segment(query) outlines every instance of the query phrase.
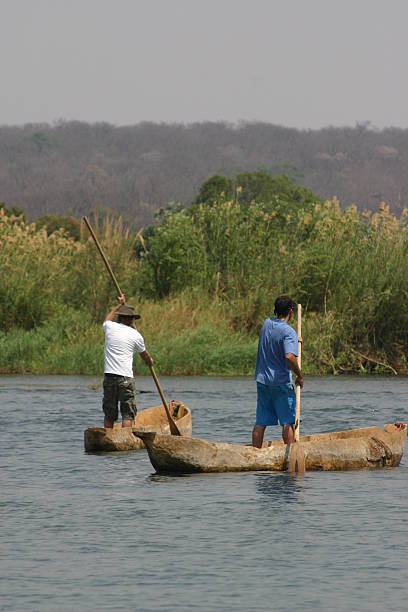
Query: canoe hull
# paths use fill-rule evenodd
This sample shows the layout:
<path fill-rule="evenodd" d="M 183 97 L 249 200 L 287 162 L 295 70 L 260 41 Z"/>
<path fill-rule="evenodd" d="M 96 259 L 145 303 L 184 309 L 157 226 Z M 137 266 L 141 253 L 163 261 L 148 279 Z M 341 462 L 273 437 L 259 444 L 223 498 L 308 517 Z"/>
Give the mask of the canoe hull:
<path fill-rule="evenodd" d="M 121 423 L 116 423 L 112 429 L 106 429 L 102 427 L 91 427 L 85 430 L 84 435 L 84 447 L 87 452 L 114 452 L 135 450 L 139 450 L 145 447 L 142 439 L 133 434 L 134 429 L 141 432 L 153 431 L 165 435 L 170 435 L 170 430 L 164 406 L 160 405 L 145 409 L 137 413 L 131 427 L 127 428 L 122 428 Z M 171 408 L 176 415 L 175 421 L 182 435 L 190 438 L 192 434 L 192 421 L 190 409 L 180 402 L 173 402 Z"/>
<path fill-rule="evenodd" d="M 241 471 L 287 471 L 290 449 L 290 445 L 286 445 L 279 441 L 268 443 L 260 450 L 250 446 L 235 444 L 211 442 L 195 438 L 164 436 L 157 433 L 141 433 L 149 454 L 151 462 L 157 472 L 162 473 L 236 472 Z M 323 470 L 327 471 L 338 470 L 367 469 L 386 467 L 394 467 L 400 464 L 407 436 L 407 426 L 401 429 L 393 425 L 385 425 L 384 430 L 374 427 L 322 434 L 304 437 L 300 440 L 305 456 L 306 471 Z"/>

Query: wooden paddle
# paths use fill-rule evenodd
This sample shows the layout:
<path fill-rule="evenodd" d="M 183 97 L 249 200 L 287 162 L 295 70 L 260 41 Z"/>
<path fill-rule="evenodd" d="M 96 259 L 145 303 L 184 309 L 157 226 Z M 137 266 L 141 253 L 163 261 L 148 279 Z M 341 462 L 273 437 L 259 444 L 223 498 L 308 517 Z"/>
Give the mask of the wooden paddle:
<path fill-rule="evenodd" d="M 91 235 L 109 273 L 119 296 L 121 296 L 122 292 L 109 263 L 95 234 L 86 216 L 83 217 L 84 221 Z M 171 434 L 181 436 L 181 432 L 172 417 L 160 385 L 154 370 L 153 366 L 149 366 L 152 376 L 157 388 L 167 415 Z"/>
<path fill-rule="evenodd" d="M 288 471 L 294 473 L 305 473 L 305 461 L 304 450 L 299 440 L 300 428 L 300 405 L 301 389 L 300 385 L 296 385 L 296 409 L 294 433 L 295 435 L 295 441 L 290 446 L 288 467 Z M 298 338 L 301 337 L 301 313 L 302 311 L 301 304 L 298 304 L 297 321 L 297 330 Z M 299 368 L 301 368 L 301 356 L 302 344 L 298 339 L 298 360 Z"/>

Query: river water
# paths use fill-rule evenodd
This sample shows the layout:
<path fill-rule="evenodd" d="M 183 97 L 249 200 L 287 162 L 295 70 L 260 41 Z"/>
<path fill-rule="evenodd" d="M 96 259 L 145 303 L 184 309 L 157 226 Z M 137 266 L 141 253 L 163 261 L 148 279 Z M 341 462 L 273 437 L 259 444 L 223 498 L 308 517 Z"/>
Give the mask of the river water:
<path fill-rule="evenodd" d="M 217 474 L 176 477 L 155 475 L 145 451 L 88 456 L 83 449 L 83 429 L 101 423 L 101 388 L 91 388 L 101 379 L 86 377 L 53 377 L 1 376 L 0 381 L 0 521 L 0 609 L 17 611 L 96 610 L 197 611 L 228 610 L 335 610 L 406 611 L 408 604 L 408 460 L 404 457 L 400 467 L 388 470 L 305 474 L 301 477 L 280 473 Z M 389 422 L 408 421 L 408 380 L 397 378 L 328 378 L 307 378 L 302 397 L 302 434 Z M 180 399 L 192 408 L 194 436 L 248 443 L 254 417 L 256 398 L 254 381 L 242 378 L 164 378 L 159 378 L 167 399 Z M 139 409 L 160 403 L 151 379 L 137 378 Z M 278 428 L 269 428 L 267 437 L 279 437 Z"/>

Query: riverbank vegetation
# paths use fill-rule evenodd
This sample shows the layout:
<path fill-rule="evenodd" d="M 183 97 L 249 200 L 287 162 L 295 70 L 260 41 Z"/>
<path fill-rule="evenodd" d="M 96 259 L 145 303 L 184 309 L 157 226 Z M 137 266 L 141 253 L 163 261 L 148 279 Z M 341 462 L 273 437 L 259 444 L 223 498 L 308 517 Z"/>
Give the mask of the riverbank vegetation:
<path fill-rule="evenodd" d="M 258 334 L 264 318 L 272 314 L 274 298 L 285 292 L 303 304 L 304 370 L 309 374 L 374 372 L 407 374 L 408 318 L 408 278 L 407 272 L 408 233 L 406 209 L 397 219 L 383 203 L 377 213 L 359 212 L 355 206 L 342 210 L 336 199 L 324 202 L 305 189 L 297 187 L 284 177 L 271 177 L 261 172 L 240 174 L 235 181 L 219 176 L 205 182 L 191 208 L 170 208 L 161 212 L 156 224 L 133 234 L 123 224 L 121 218 L 93 216 L 91 220 L 128 302 L 136 306 L 142 316 L 138 326 L 155 361 L 156 370 L 163 374 L 190 374 L 251 375 L 254 369 Z M 0 208 L 0 313 L 0 372 L 101 374 L 103 367 L 103 333 L 100 324 L 115 301 L 115 290 L 84 225 L 76 235 L 67 231 L 67 226 L 48 232 L 46 223 L 29 223 L 4 208 Z M 147 373 L 142 363 L 135 358 L 135 372 Z"/>

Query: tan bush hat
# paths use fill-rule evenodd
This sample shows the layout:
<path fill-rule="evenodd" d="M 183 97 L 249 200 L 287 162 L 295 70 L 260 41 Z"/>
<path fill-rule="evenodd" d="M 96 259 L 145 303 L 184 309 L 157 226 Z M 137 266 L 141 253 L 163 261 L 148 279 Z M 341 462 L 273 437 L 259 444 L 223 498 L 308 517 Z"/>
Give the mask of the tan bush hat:
<path fill-rule="evenodd" d="M 136 314 L 134 308 L 131 306 L 126 304 L 122 304 L 118 310 L 116 312 L 117 315 L 120 315 L 134 318 L 135 319 L 139 319 L 141 318 L 139 314 Z"/>

